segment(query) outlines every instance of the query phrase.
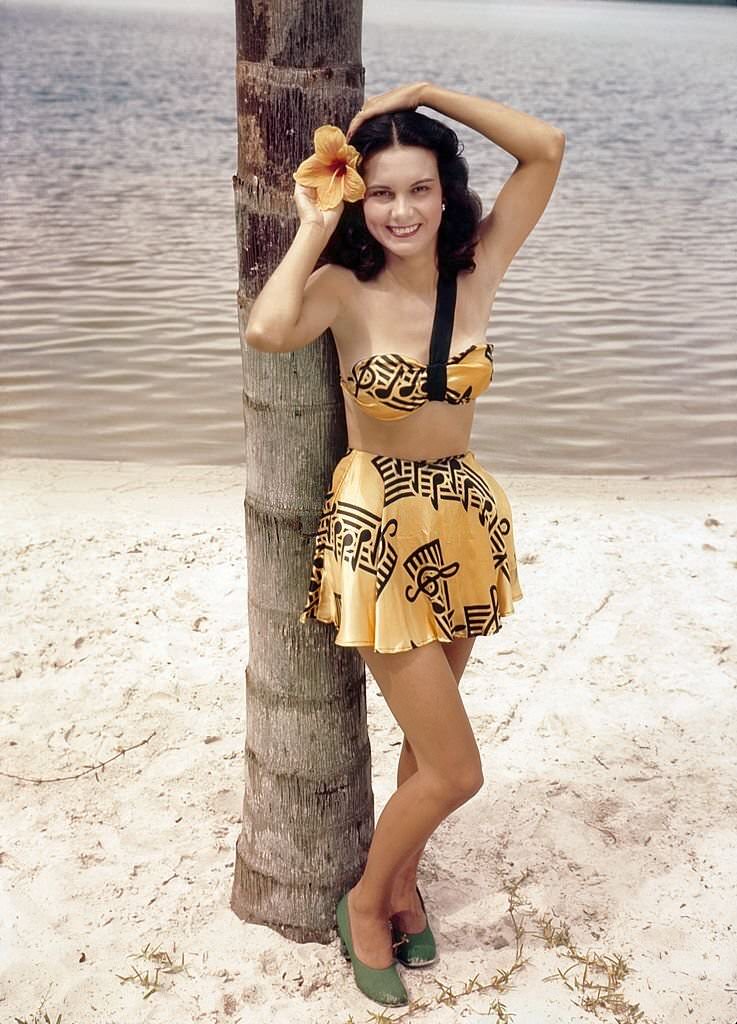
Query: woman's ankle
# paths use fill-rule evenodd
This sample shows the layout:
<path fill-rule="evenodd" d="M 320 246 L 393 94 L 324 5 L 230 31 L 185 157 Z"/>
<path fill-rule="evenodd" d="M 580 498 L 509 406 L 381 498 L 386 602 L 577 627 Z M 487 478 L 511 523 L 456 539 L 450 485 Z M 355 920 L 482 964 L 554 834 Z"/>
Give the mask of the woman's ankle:
<path fill-rule="evenodd" d="M 374 917 L 383 918 L 388 917 L 389 901 L 367 889 L 361 878 L 350 891 L 350 907 L 358 914 Z"/>
<path fill-rule="evenodd" d="M 408 909 L 413 906 L 417 899 L 416 894 L 417 881 L 415 873 L 410 875 L 405 875 L 396 880 L 392 890 L 390 903 L 391 905 L 391 914 L 396 913 L 403 909 Z"/>

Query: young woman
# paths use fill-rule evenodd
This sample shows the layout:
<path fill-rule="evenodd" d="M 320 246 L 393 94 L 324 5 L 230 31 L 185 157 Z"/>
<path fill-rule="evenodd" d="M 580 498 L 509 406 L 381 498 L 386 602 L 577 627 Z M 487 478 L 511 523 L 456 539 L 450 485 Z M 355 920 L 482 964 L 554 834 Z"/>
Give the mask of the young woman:
<path fill-rule="evenodd" d="M 517 572 L 511 509 L 505 491 L 468 448 L 476 397 L 489 386 L 493 373 L 492 345 L 485 341 L 494 296 L 511 260 L 543 213 L 556 182 L 564 151 L 564 135 L 557 127 L 495 101 L 420 82 L 371 98 L 352 120 L 345 138 L 359 152 L 363 199 L 322 210 L 315 189 L 297 183 L 294 196 L 301 222 L 292 244 L 253 305 L 245 338 L 258 349 L 284 352 L 303 347 L 331 328 L 339 359 L 349 447 L 334 469 L 316 541 L 307 601 L 299 619 L 333 622 L 336 644 L 357 647 L 404 734 L 397 775 L 397 788 L 378 819 L 362 877 L 341 899 L 336 911 L 342 951 L 351 958 L 357 987 L 378 1003 L 397 1005 L 409 1002 L 396 965 L 419 966 L 436 961 L 436 948 L 417 883 L 418 864 L 426 842 L 440 823 L 483 785 L 480 754 L 458 688 L 476 636 L 495 634 L 522 594 Z M 462 123 L 509 152 L 518 162 L 486 217 L 468 183 L 468 168 L 455 132 L 440 121 L 416 112 L 422 104 Z"/>

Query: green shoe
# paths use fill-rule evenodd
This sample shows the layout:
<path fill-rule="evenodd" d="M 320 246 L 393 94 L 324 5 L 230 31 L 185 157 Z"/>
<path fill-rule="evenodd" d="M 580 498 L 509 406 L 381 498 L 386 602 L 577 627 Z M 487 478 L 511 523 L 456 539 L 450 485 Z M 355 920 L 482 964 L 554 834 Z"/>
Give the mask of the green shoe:
<path fill-rule="evenodd" d="M 405 1005 L 409 1003 L 408 994 L 397 972 L 396 963 L 382 969 L 371 968 L 360 960 L 355 953 L 352 941 L 348 907 L 347 892 L 341 898 L 336 908 L 337 926 L 342 954 L 352 962 L 354 976 L 357 987 L 372 1000 L 385 1005 Z"/>
<path fill-rule="evenodd" d="M 397 958 L 405 967 L 420 967 L 434 963 L 438 960 L 435 940 L 428 922 L 425 927 L 420 933 L 408 933 L 392 924 L 393 940 Z M 424 902 L 417 886 L 417 891 L 423 911 L 427 917 Z"/>

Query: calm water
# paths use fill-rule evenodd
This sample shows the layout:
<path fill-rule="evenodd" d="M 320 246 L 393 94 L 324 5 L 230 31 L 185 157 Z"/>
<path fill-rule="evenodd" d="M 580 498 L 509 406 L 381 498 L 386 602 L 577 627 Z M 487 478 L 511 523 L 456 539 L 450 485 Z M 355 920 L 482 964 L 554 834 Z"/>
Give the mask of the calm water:
<path fill-rule="evenodd" d="M 488 332 L 495 345 L 495 380 L 478 404 L 471 446 L 492 471 L 713 475 L 737 472 L 737 191 L 735 187 L 737 10 L 726 7 L 594 2 L 403 3 L 397 8 L 366 2 L 363 52 L 368 96 L 418 78 L 488 96 L 550 120 L 567 132 L 566 158 L 553 199 L 501 284 Z M 3 111 L 0 267 L 0 448 L 5 455 L 209 463 L 242 463 L 241 367 L 236 315 L 237 273 L 231 175 L 235 172 L 234 21 L 231 7 L 199 14 L 10 5 L 3 7 L 0 49 Z M 505 152 L 454 121 L 486 210 L 516 162 Z"/>

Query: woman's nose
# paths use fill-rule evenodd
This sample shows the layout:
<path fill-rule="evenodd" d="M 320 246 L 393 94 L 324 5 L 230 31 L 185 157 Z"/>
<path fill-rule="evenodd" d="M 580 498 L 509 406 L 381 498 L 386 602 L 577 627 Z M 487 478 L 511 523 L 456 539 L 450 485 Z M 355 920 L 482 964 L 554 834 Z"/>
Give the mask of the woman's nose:
<path fill-rule="evenodd" d="M 399 196 L 398 195 L 395 199 L 393 212 L 395 217 L 400 218 L 406 214 L 407 212 L 411 210 L 411 202 L 409 199 Z"/>

